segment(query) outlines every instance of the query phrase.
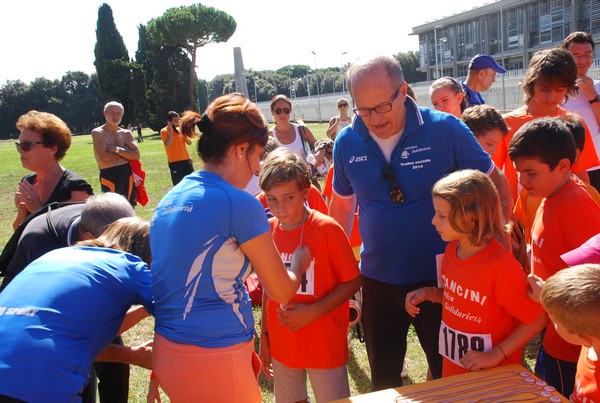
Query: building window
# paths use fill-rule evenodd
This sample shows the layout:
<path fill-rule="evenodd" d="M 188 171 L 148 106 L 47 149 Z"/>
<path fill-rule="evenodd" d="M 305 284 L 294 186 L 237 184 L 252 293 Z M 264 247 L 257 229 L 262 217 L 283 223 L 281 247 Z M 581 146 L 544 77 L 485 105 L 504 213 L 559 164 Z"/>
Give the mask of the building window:
<path fill-rule="evenodd" d="M 578 22 L 580 30 L 585 31 L 591 34 L 600 34 L 600 3 L 596 0 L 582 0 L 579 9 Z"/>

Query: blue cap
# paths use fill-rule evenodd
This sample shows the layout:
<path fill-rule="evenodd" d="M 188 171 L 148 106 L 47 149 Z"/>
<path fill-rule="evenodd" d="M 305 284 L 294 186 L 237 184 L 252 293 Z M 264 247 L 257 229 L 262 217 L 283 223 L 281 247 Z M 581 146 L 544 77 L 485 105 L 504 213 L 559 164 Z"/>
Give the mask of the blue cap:
<path fill-rule="evenodd" d="M 480 70 L 488 68 L 491 68 L 498 73 L 504 74 L 508 71 L 498 64 L 492 56 L 485 54 L 478 54 L 472 58 L 469 64 L 469 70 Z"/>

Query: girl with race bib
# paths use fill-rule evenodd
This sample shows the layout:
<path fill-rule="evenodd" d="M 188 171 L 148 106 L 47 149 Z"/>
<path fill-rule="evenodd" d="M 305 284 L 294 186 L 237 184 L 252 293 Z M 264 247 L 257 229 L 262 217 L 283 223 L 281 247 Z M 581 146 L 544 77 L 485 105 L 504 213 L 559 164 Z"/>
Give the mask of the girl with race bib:
<path fill-rule="evenodd" d="M 532 301 L 527 295 L 528 288 L 524 271 L 513 255 L 496 240 L 510 232 L 510 226 L 502 222 L 499 196 L 489 177 L 478 170 L 463 170 L 452 173 L 435 183 L 432 190 L 435 213 L 432 222 L 443 240 L 449 242 L 442 258 L 439 272 L 438 287 L 423 287 L 407 294 L 405 305 L 408 314 L 414 317 L 420 312 L 419 304 L 426 301 L 442 304 L 442 321 L 439 334 L 439 352 L 444 357 L 442 377 L 449 376 L 511 363 L 521 363 L 522 347 L 545 327 L 546 318 L 540 305 Z"/>

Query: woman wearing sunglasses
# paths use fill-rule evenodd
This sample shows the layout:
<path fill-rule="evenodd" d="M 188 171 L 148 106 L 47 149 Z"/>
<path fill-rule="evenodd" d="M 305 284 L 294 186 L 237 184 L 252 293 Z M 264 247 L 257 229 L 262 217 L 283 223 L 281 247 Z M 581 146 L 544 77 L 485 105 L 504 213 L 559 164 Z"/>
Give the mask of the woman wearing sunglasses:
<path fill-rule="evenodd" d="M 71 144 L 71 133 L 66 123 L 53 114 L 32 110 L 21 116 L 17 121 L 16 126 L 20 133 L 16 146 L 23 168 L 34 172 L 23 177 L 15 195 L 15 203 L 17 210 L 17 216 L 13 224 L 14 230 L 29 215 L 44 206 L 53 202 L 62 202 L 69 201 L 74 202 L 85 201 L 89 195 L 93 195 L 93 189 L 83 178 L 60 165 L 60 161 L 65 155 Z"/>
<path fill-rule="evenodd" d="M 316 140 L 309 128 L 303 125 L 297 125 L 290 122 L 290 116 L 292 109 L 292 104 L 290 99 L 286 95 L 275 95 L 271 102 L 271 111 L 274 117 L 275 125 L 270 131 L 270 135 L 276 139 L 280 145 L 299 155 L 306 161 L 307 152 L 304 144 L 307 143 L 311 151 L 314 147 Z"/>
<path fill-rule="evenodd" d="M 339 115 L 335 116 L 330 119 L 329 126 L 326 132 L 327 135 L 330 139 L 335 140 L 336 136 L 342 129 L 351 124 L 352 120 L 352 117 L 348 115 L 349 105 L 348 100 L 344 98 L 340 98 L 337 102 L 337 106 L 339 111 Z"/>

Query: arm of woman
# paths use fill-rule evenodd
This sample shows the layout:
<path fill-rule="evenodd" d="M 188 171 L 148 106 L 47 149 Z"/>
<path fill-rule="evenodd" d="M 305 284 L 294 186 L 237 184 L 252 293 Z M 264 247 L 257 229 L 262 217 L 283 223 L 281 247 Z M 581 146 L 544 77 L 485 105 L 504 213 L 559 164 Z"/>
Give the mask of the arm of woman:
<path fill-rule="evenodd" d="M 316 139 L 313 134 L 308 127 L 305 126 L 306 140 L 307 141 L 312 145 L 310 146 L 314 146 Z"/>
<path fill-rule="evenodd" d="M 295 294 L 301 279 L 302 273 L 306 271 L 310 262 L 310 251 L 305 247 L 299 247 L 294 253 L 290 270 L 286 270 L 280 255 L 276 248 L 270 233 L 266 232 L 249 240 L 240 245 L 242 250 L 249 259 L 263 286 L 270 298 L 278 303 L 287 303 Z"/>
<path fill-rule="evenodd" d="M 280 322 L 291 331 L 295 332 L 338 307 L 348 300 L 359 290 L 362 283 L 361 276 L 355 278 L 346 282 L 342 282 L 335 286 L 331 292 L 322 298 L 318 299 L 314 304 L 307 304 L 295 303 L 287 304 L 285 309 L 278 310 Z"/>
<path fill-rule="evenodd" d="M 19 188 L 15 195 L 15 205 L 17 208 L 17 216 L 13 223 L 13 229 L 16 229 L 23 220 L 32 212 L 36 211 L 43 206 L 37 193 L 30 182 L 24 179 L 19 182 Z"/>
<path fill-rule="evenodd" d="M 330 138 L 335 134 L 335 131 L 338 124 L 338 117 L 336 116 L 337 117 L 333 117 L 330 119 L 329 126 L 326 131 L 326 135 Z"/>
<path fill-rule="evenodd" d="M 263 292 L 262 298 L 261 321 L 261 329 L 259 351 L 259 357 L 261 361 L 261 369 L 263 373 L 267 378 L 272 379 L 274 376 L 272 366 L 270 348 L 270 343 L 268 329 L 268 323 L 267 308 L 268 298 L 266 292 Z"/>

